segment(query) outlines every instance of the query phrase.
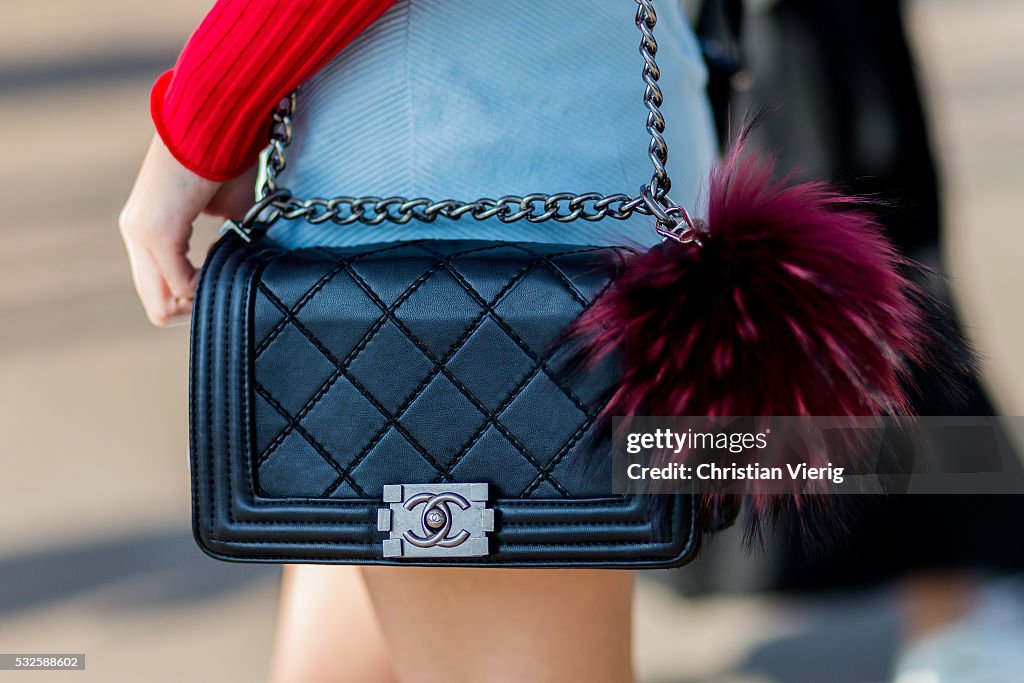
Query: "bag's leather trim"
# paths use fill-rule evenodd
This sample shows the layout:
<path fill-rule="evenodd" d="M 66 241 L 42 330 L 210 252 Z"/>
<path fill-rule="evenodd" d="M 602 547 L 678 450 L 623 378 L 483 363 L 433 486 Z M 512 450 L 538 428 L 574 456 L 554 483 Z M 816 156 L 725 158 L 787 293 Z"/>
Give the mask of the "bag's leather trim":
<path fill-rule="evenodd" d="M 282 500 L 258 496 L 253 483 L 252 389 L 250 385 L 254 344 L 250 331 L 255 287 L 262 268 L 280 252 L 269 246 L 248 245 L 229 232 L 211 251 L 200 280 L 193 316 L 190 395 L 191 452 L 194 535 L 205 552 L 220 559 L 265 562 L 357 563 L 443 565 L 455 563 L 450 560 L 384 560 L 381 550 L 382 532 L 377 531 L 376 516 L 380 500 L 310 499 Z M 458 559 L 458 565 L 544 567 L 661 567 L 682 565 L 696 553 L 699 542 L 699 514 L 695 495 L 648 498 L 618 496 L 584 499 L 498 499 L 491 503 L 498 520 L 488 557 Z"/>

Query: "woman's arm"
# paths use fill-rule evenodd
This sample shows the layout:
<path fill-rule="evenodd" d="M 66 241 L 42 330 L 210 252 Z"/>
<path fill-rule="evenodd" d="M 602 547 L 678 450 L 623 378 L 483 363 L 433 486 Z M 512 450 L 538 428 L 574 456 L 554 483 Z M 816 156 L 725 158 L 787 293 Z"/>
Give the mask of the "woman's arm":
<path fill-rule="evenodd" d="M 135 285 L 151 322 L 161 326 L 190 313 L 197 271 L 186 257 L 194 220 L 204 211 L 234 218 L 252 203 L 257 155 L 267 141 L 270 112 L 279 100 L 320 68 L 389 7 L 395 0 L 219 0 L 186 44 L 174 68 L 159 78 L 151 94 L 151 110 L 157 131 L 118 223 L 128 251 Z"/>

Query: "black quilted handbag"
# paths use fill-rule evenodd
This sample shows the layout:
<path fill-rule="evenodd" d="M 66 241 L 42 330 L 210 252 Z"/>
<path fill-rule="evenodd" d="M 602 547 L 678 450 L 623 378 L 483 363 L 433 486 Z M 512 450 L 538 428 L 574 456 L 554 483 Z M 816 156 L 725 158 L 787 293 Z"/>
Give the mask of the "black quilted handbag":
<path fill-rule="evenodd" d="M 611 492 L 609 425 L 597 418 L 618 377 L 614 361 L 586 373 L 577 368 L 559 335 L 610 285 L 621 264 L 621 248 L 484 241 L 420 240 L 337 248 L 284 249 L 263 235 L 274 218 L 372 222 L 430 220 L 437 216 L 528 220 L 623 219 L 637 213 L 652 215 L 660 231 L 671 229 L 680 210 L 669 201 L 653 27 L 656 20 L 649 0 L 637 0 L 654 177 L 639 195 L 535 195 L 469 202 L 369 198 L 298 201 L 274 184 L 290 136 L 294 94 L 276 111 L 262 197 L 243 222 L 229 223 L 203 266 L 193 314 L 190 395 L 194 532 L 201 548 L 217 558 L 250 561 L 542 567 L 665 567 L 686 564 L 698 549 L 702 522 L 696 495 L 659 496 L 657 501 Z"/>

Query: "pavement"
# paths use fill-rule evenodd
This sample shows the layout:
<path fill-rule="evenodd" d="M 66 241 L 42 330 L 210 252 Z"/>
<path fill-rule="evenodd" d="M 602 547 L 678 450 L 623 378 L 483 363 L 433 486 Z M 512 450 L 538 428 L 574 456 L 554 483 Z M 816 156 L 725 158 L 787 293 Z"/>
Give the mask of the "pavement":
<path fill-rule="evenodd" d="M 149 328 L 133 293 L 115 219 L 149 139 L 148 88 L 208 8 L 206 1 L 49 0 L 5 5 L 0 55 L 0 205 L 6 210 L 0 228 L 0 463 L 0 652 L 85 652 L 86 671 L 71 673 L 0 673 L 0 681 L 260 681 L 271 644 L 278 572 L 275 568 L 226 565 L 203 556 L 190 540 L 186 459 L 187 328 Z M 1024 415 L 1024 323 L 1016 293 L 1023 291 L 1021 209 L 1024 90 L 1024 6 L 1019 0 L 917 0 L 911 19 L 935 123 L 934 138 L 943 167 L 949 217 L 947 254 L 971 334 L 987 358 L 987 381 L 1004 413 Z M 898 630 L 889 588 L 799 601 L 772 595 L 747 594 L 682 597 L 663 578 L 642 581 L 638 598 L 637 657 L 642 681 L 658 683 L 882 683 L 893 656 Z M 719 539 L 726 561 L 714 571 L 752 573 L 769 558 L 744 559 L 737 551 L 734 534 Z M 200 224 L 197 253 L 215 236 L 215 224 Z"/>

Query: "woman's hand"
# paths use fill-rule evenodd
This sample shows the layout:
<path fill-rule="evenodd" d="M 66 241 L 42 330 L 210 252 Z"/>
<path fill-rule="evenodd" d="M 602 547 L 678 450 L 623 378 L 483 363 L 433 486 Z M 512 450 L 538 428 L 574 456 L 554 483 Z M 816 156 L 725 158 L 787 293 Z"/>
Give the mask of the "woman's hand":
<path fill-rule="evenodd" d="M 186 168 L 172 156 L 158 136 L 154 136 L 130 195 L 119 217 L 120 231 L 128 252 L 134 284 L 150 321 L 157 326 L 164 326 L 190 315 L 198 272 L 187 256 L 195 219 L 203 212 L 231 218 L 240 218 L 252 203 L 256 168 L 233 180 L 221 183 L 204 179 Z"/>

